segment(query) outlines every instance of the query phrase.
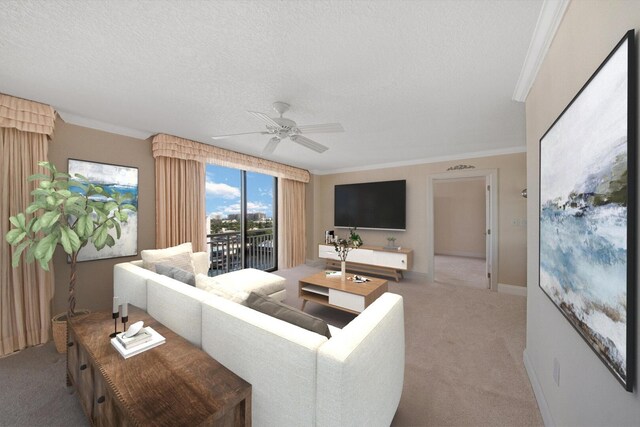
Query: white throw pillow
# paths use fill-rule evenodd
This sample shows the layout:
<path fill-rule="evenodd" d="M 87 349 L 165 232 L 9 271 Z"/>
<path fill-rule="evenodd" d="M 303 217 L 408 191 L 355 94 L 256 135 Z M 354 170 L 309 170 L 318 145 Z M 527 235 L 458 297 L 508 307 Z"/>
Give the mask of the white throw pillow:
<path fill-rule="evenodd" d="M 196 287 L 205 291 L 216 295 L 231 301 L 244 305 L 250 294 L 235 285 L 223 285 L 216 281 L 215 277 L 210 277 L 204 274 L 196 274 Z"/>
<path fill-rule="evenodd" d="M 192 259 L 192 246 L 191 241 L 183 244 L 165 249 L 147 250 L 141 251 L 141 256 L 144 268 L 155 272 L 155 265 L 159 263 L 167 263 L 195 274 L 195 270 Z"/>

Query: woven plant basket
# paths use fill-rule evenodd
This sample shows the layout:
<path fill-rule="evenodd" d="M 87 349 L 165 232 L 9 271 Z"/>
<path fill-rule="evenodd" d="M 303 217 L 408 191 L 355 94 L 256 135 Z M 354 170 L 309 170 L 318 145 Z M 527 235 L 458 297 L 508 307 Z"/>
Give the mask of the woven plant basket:
<path fill-rule="evenodd" d="M 57 315 L 52 318 L 52 327 L 54 343 L 57 351 L 62 354 L 67 352 L 66 338 L 67 340 L 67 313 L 65 312 Z M 90 313 L 90 310 L 86 309 L 80 309 L 75 311 L 75 316 L 86 314 Z"/>

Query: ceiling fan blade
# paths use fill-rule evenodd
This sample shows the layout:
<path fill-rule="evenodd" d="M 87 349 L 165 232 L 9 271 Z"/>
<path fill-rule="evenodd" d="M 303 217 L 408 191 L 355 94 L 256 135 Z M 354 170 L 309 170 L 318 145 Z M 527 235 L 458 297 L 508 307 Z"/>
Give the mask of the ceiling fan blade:
<path fill-rule="evenodd" d="M 233 134 L 221 135 L 213 136 L 210 138 L 215 139 L 222 139 L 231 137 L 236 136 L 254 134 L 260 134 L 262 135 L 269 134 L 269 132 L 262 132 L 258 131 L 260 132 L 249 132 Z"/>
<path fill-rule="evenodd" d="M 263 154 L 272 154 L 276 148 L 280 141 L 280 139 L 276 137 L 274 137 L 269 140 L 263 151 Z"/>
<path fill-rule="evenodd" d="M 329 149 L 327 147 L 301 135 L 293 135 L 289 138 L 293 141 L 303 146 L 319 153 L 321 153 Z"/>
<path fill-rule="evenodd" d="M 319 124 L 301 125 L 297 126 L 298 130 L 302 133 L 309 133 L 340 132 L 344 132 L 343 126 L 339 123 L 327 123 L 325 124 Z"/>
<path fill-rule="evenodd" d="M 252 111 L 247 111 L 255 117 L 263 121 L 269 126 L 274 127 L 277 129 L 281 129 L 282 127 L 270 117 L 264 113 Z"/>

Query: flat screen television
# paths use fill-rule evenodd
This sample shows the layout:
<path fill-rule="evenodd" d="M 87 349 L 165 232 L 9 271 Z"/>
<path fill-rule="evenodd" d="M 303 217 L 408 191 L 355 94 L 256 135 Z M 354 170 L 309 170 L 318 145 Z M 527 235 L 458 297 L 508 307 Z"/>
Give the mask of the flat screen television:
<path fill-rule="evenodd" d="M 334 211 L 334 227 L 356 227 L 360 229 L 405 230 L 406 226 L 406 180 L 390 181 L 335 185 Z"/>

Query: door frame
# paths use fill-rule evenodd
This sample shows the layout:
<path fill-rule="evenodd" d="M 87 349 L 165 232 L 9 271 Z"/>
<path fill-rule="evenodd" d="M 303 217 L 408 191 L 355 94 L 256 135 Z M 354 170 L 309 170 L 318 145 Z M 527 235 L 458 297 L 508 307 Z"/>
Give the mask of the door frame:
<path fill-rule="evenodd" d="M 489 289 L 493 291 L 497 291 L 498 285 L 498 266 L 499 262 L 498 249 L 498 173 L 497 169 L 468 169 L 444 172 L 430 175 L 427 181 L 427 276 L 429 281 L 433 282 L 435 277 L 434 266 L 434 201 L 433 197 L 434 191 L 433 187 L 435 182 L 454 180 L 464 178 L 484 178 L 489 192 L 488 202 L 486 203 L 487 219 L 490 232 L 487 230 L 489 242 L 487 246 L 489 251 L 486 255 L 487 261 L 491 275 Z"/>

